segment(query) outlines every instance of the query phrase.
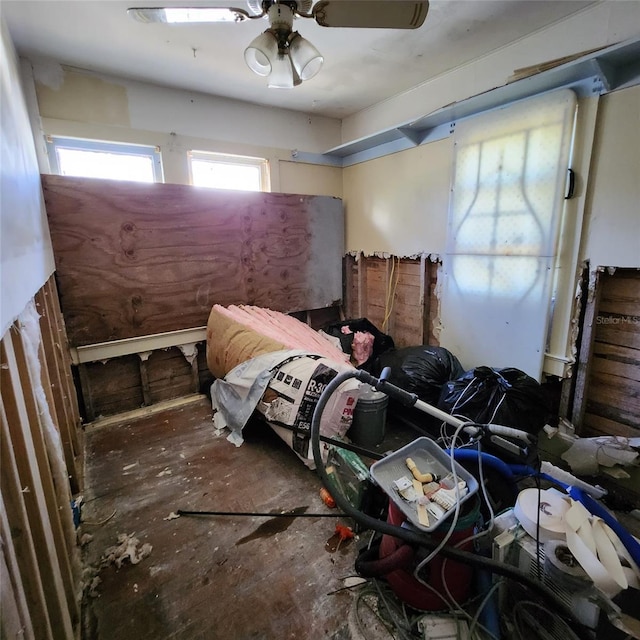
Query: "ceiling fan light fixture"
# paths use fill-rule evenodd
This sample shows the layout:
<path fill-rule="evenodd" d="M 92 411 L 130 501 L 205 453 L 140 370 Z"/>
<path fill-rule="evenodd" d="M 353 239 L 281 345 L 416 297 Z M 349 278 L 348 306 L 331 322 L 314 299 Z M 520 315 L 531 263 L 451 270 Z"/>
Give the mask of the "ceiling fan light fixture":
<path fill-rule="evenodd" d="M 271 74 L 269 76 L 268 88 L 290 89 L 301 84 L 302 81 L 293 65 L 290 57 L 286 54 L 279 53 L 273 61 Z"/>
<path fill-rule="evenodd" d="M 324 60 L 317 48 L 297 32 L 294 32 L 290 38 L 289 52 L 293 66 L 302 81 L 308 80 L 314 77 L 320 70 Z"/>
<path fill-rule="evenodd" d="M 266 30 L 254 39 L 245 50 L 244 54 L 246 63 L 251 70 L 258 75 L 263 76 L 268 76 L 272 71 L 274 61 L 278 56 L 278 42 L 276 37 L 270 30 Z"/>

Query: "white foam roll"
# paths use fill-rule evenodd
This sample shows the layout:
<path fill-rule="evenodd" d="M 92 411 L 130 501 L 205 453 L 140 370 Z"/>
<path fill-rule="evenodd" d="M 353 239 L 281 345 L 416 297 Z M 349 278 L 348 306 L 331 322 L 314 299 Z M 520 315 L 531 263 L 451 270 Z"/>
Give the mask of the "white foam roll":
<path fill-rule="evenodd" d="M 615 577 L 599 558 L 596 547 L 596 553 L 590 547 L 590 542 L 595 543 L 589 511 L 580 503 L 572 500 L 572 504 L 565 517 L 567 526 L 566 531 L 567 545 L 570 551 L 593 581 L 596 587 L 610 597 L 614 597 L 622 588 L 626 588 L 627 583 L 623 573 L 621 583 L 617 581 L 621 573 L 617 572 Z"/>
<path fill-rule="evenodd" d="M 514 514 L 524 529 L 532 538 L 536 539 L 539 522 L 540 541 L 545 542 L 549 540 L 565 540 L 565 528 L 564 516 L 570 505 L 567 499 L 561 494 L 554 490 L 541 490 L 539 495 L 539 490 L 535 488 L 528 488 L 519 493 L 514 509 Z"/>
<path fill-rule="evenodd" d="M 575 558 L 567 546 L 566 542 L 562 540 L 550 540 L 544 543 L 544 562 L 545 574 L 549 576 L 556 584 L 570 590 L 581 590 L 589 588 L 592 584 L 592 582 L 587 574 Z"/>

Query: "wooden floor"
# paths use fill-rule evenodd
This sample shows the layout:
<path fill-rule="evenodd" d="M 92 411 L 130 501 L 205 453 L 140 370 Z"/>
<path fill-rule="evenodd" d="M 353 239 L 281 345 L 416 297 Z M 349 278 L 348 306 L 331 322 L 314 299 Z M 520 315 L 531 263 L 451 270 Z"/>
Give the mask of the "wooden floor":
<path fill-rule="evenodd" d="M 246 442 L 238 449 L 213 431 L 209 401 L 204 398 L 186 405 L 132 421 L 86 428 L 86 471 L 82 533 L 94 536 L 83 550 L 86 566 L 98 568 L 106 548 L 115 545 L 119 534 L 135 534 L 141 543 L 153 545 L 150 555 L 134 565 L 108 566 L 99 569 L 98 597 L 85 597 L 84 640 L 223 640 L 350 639 L 347 620 L 354 594 L 347 590 L 328 595 L 343 586 L 343 578 L 352 575 L 357 544 L 343 544 L 335 551 L 335 525 L 343 520 L 332 518 L 183 517 L 168 519 L 175 510 L 270 512 L 304 508 L 309 513 L 331 513 L 319 497 L 320 481 L 267 426 L 256 422 L 245 429 Z"/>

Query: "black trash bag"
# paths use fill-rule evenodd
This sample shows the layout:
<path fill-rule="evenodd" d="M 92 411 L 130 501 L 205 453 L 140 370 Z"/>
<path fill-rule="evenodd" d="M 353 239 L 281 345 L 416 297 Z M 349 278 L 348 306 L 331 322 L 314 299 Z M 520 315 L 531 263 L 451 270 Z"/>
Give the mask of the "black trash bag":
<path fill-rule="evenodd" d="M 390 367 L 389 382 L 417 396 L 421 400 L 436 407 L 444 383 L 461 375 L 465 372 L 457 357 L 444 348 L 426 345 L 420 345 L 387 351 L 377 360 L 371 371 L 373 375 L 379 376 L 385 367 Z M 390 396 L 387 413 L 388 423 L 394 420 L 404 423 L 431 437 L 438 437 L 441 421 L 434 417 L 412 406 L 408 407 Z"/>
<path fill-rule="evenodd" d="M 480 423 L 491 423 L 516 428 L 535 435 L 540 431 L 551 417 L 550 403 L 544 389 L 537 381 L 518 369 L 514 368 L 495 369 L 485 366 L 481 366 L 467 372 L 455 380 L 448 381 L 443 386 L 437 406 L 448 413 Z"/>
<path fill-rule="evenodd" d="M 365 318 L 358 319 L 352 319 L 330 324 L 323 328 L 325 333 L 340 340 L 342 351 L 351 355 L 354 336 L 356 332 L 367 332 L 373 335 L 374 338 L 371 356 L 357 367 L 371 373 L 371 368 L 379 356 L 388 350 L 394 348 L 394 343 L 392 337 L 380 331 L 375 325 Z M 343 333 L 342 328 L 347 327 L 352 333 Z"/>
<path fill-rule="evenodd" d="M 456 356 L 443 347 L 424 345 L 391 350 L 381 355 L 376 364 L 376 375 L 380 375 L 384 368 L 389 367 L 390 371 L 388 381 L 404 390 L 417 395 L 419 399 L 432 405 L 437 405 L 441 392 L 442 387 L 447 381 L 458 378 L 465 372 Z"/>

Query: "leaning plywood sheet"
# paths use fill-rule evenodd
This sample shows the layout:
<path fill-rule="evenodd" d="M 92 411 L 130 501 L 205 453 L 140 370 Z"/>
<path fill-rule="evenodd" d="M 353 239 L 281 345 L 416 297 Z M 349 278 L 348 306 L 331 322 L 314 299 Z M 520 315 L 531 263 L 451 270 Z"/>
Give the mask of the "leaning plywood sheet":
<path fill-rule="evenodd" d="M 342 202 L 332 197 L 226 191 L 196 188 L 184 185 L 151 184 L 44 175 L 43 185 L 56 263 L 61 302 L 72 347 L 205 325 L 213 304 L 251 304 L 288 312 L 325 307 L 337 303 L 342 297 L 342 267 L 344 224 Z"/>

